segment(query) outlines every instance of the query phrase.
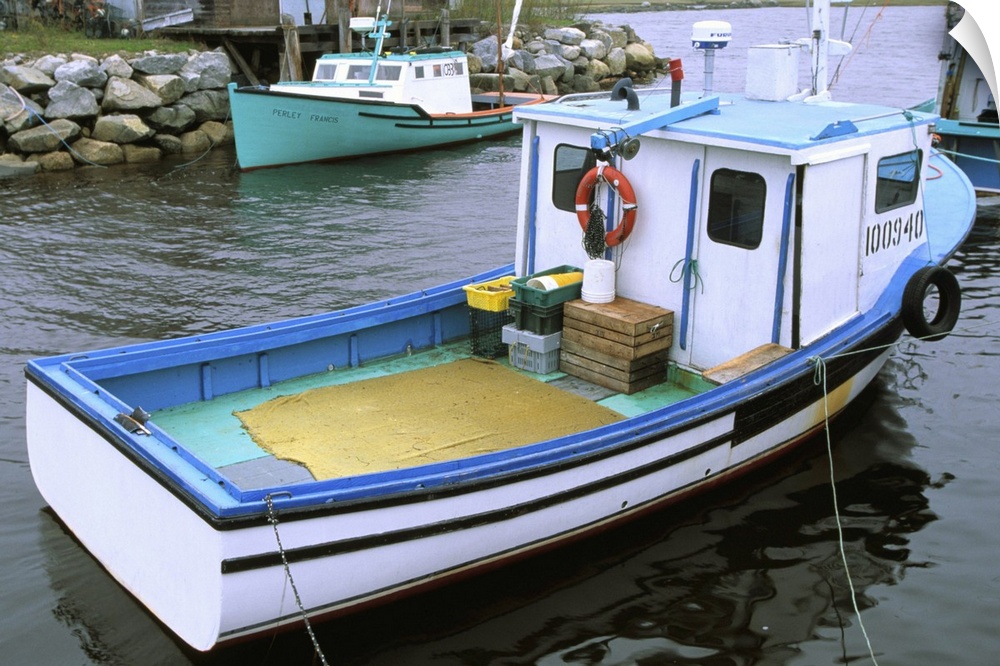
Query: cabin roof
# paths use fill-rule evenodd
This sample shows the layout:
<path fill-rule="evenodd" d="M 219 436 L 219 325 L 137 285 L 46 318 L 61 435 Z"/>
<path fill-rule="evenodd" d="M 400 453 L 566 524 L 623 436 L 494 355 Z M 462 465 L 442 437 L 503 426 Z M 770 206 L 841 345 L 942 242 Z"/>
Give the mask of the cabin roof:
<path fill-rule="evenodd" d="M 934 123 L 936 115 L 878 105 L 834 102 L 780 102 L 751 100 L 740 95 L 719 94 L 718 110 L 671 122 L 665 129 L 673 139 L 717 145 L 750 144 L 763 152 L 792 153 L 896 130 Z M 670 91 L 648 91 L 637 89 L 640 110 L 629 111 L 625 100 L 613 99 L 607 94 L 569 97 L 560 101 L 518 110 L 518 117 L 589 127 L 595 130 L 622 128 L 627 132 L 630 125 L 641 123 L 670 110 Z M 682 104 L 699 100 L 702 96 L 690 94 L 682 97 Z"/>
<path fill-rule="evenodd" d="M 457 58 L 467 59 L 466 53 L 455 50 L 449 50 L 425 53 L 413 50 L 400 53 L 388 52 L 379 57 L 379 62 L 404 62 L 443 59 L 453 60 Z M 325 54 L 318 59 L 325 62 L 350 61 L 372 61 L 374 55 L 370 52 L 355 52 L 353 53 L 337 53 Z"/>

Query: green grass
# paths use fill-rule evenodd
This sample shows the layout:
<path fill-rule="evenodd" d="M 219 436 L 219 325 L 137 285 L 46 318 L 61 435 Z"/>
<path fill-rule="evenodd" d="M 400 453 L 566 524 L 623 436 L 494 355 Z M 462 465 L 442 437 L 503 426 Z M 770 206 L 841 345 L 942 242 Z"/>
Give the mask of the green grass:
<path fill-rule="evenodd" d="M 25 54 L 35 57 L 43 55 L 61 53 L 65 54 L 78 53 L 100 57 L 116 53 L 126 56 L 137 54 L 149 50 L 155 50 L 159 52 L 183 52 L 198 47 L 197 43 L 150 37 L 131 39 L 89 38 L 81 31 L 70 30 L 61 25 L 45 25 L 38 21 L 21 19 L 17 30 L 7 30 L 2 33 L 0 56 L 11 54 Z"/>

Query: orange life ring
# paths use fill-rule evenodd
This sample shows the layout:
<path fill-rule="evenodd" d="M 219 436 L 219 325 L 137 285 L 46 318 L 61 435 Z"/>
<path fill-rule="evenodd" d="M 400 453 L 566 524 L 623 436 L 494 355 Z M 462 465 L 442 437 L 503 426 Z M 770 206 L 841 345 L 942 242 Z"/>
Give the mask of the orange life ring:
<path fill-rule="evenodd" d="M 614 247 L 628 238 L 634 228 L 637 206 L 634 191 L 630 183 L 620 171 L 609 165 L 601 165 L 593 168 L 587 172 L 577 187 L 575 198 L 575 207 L 580 226 L 586 232 L 590 215 L 590 203 L 592 191 L 600 181 L 606 182 L 622 201 L 623 212 L 619 225 L 605 235 L 606 246 Z"/>

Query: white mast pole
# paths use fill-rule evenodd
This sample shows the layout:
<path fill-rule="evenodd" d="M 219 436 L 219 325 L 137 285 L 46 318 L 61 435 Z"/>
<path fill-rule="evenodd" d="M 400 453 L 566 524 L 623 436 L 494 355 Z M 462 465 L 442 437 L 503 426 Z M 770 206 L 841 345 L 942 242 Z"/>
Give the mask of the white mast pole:
<path fill-rule="evenodd" d="M 818 95 L 828 90 L 828 57 L 829 53 L 830 5 L 829 0 L 814 0 L 812 23 L 813 54 L 812 73 L 812 95 Z"/>

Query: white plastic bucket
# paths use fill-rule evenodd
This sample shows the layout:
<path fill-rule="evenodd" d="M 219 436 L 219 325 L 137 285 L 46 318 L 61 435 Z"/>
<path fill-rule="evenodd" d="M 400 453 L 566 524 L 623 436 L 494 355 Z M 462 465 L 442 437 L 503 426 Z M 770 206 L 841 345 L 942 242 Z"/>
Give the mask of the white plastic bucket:
<path fill-rule="evenodd" d="M 583 301 L 591 303 L 607 303 L 615 300 L 615 265 L 613 261 L 601 259 L 595 259 L 585 262 L 581 296 Z"/>

